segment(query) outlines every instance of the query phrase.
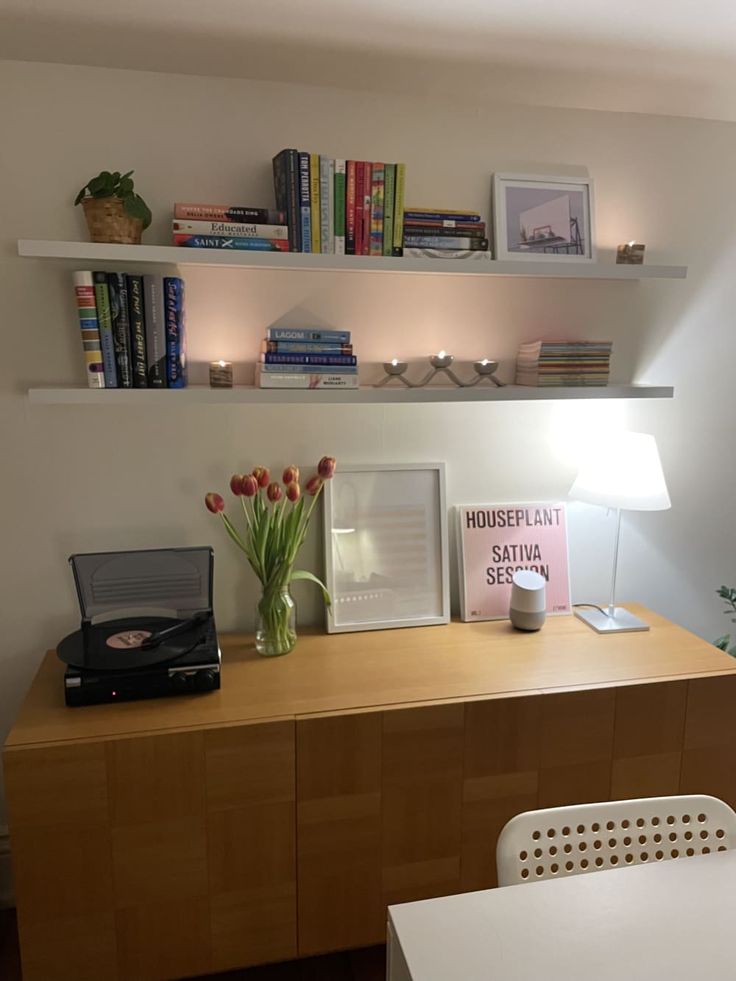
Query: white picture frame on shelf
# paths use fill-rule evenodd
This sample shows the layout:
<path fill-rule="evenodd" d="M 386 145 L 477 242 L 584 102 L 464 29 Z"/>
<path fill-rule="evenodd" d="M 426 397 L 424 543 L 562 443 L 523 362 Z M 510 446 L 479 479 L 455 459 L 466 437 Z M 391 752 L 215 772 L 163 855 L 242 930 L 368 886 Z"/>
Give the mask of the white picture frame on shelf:
<path fill-rule="evenodd" d="M 405 464 L 342 464 L 324 488 L 324 538 L 327 588 L 332 599 L 332 608 L 327 617 L 327 632 L 334 633 L 441 624 L 448 623 L 450 618 L 448 535 L 444 463 L 409 463 Z"/>
<path fill-rule="evenodd" d="M 550 176 L 498 173 L 493 175 L 493 199 L 494 259 L 501 260 L 544 262 L 596 262 L 594 207 L 594 183 L 592 178 L 584 177 Z"/>

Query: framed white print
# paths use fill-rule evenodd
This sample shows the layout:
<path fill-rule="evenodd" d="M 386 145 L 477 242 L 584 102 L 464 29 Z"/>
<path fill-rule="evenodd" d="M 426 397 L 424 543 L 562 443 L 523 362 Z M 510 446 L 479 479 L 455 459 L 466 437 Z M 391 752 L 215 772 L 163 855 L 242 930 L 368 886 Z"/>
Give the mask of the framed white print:
<path fill-rule="evenodd" d="M 326 567 L 326 584 L 332 599 L 332 611 L 326 619 L 329 633 L 441 624 L 450 621 L 448 540 L 444 463 L 413 464 L 342 465 L 324 486 L 325 515 L 324 532 Z"/>
<path fill-rule="evenodd" d="M 593 180 L 589 178 L 504 174 L 493 175 L 494 258 L 498 260 L 526 260 L 548 262 L 593 262 L 596 256 L 594 218 Z"/>

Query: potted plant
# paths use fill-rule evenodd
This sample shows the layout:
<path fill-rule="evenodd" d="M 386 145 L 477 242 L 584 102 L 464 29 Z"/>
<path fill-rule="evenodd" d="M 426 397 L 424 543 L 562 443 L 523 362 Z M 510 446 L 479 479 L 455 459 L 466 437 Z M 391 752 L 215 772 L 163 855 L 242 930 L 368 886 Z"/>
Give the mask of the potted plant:
<path fill-rule="evenodd" d="M 730 617 L 732 623 L 736 623 L 736 617 L 733 616 L 736 611 L 736 589 L 730 587 L 722 586 L 717 590 L 717 594 L 726 602 L 727 608 L 722 612 Z M 728 653 L 732 656 L 736 657 L 736 645 L 731 646 L 731 634 L 726 634 L 714 642 L 718 648 Z"/>
<path fill-rule="evenodd" d="M 326 606 L 330 606 L 330 597 L 324 584 L 310 572 L 293 568 L 299 550 L 305 539 L 311 517 L 325 480 L 331 479 L 335 470 L 335 459 L 323 456 L 318 465 L 317 472 L 305 483 L 304 490 L 310 502 L 302 495 L 298 467 L 290 466 L 283 471 L 282 484 L 271 480 L 268 469 L 258 466 L 249 474 L 234 474 L 229 485 L 233 494 L 240 498 L 243 515 L 240 527 L 225 513 L 225 502 L 221 495 L 211 492 L 206 495 L 205 504 L 209 511 L 220 516 L 230 538 L 244 554 L 260 582 L 262 590 L 256 613 L 256 649 L 264 656 L 285 654 L 292 650 L 297 640 L 295 606 L 289 587 L 293 580 L 310 580 L 320 587 Z"/>
<path fill-rule="evenodd" d="M 140 244 L 142 232 L 151 224 L 152 214 L 144 200 L 134 191 L 133 170 L 126 173 L 103 171 L 91 180 L 77 193 L 74 206 L 82 203 L 91 241 L 124 244 Z"/>

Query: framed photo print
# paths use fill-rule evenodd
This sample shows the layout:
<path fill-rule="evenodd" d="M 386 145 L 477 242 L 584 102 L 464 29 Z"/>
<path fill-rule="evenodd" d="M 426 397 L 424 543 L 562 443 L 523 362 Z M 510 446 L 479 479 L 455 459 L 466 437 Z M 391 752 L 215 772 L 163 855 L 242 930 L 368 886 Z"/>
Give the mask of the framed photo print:
<path fill-rule="evenodd" d="M 595 262 L 593 188 L 593 179 L 564 177 L 502 174 L 493 174 L 494 258 L 498 260 L 527 260 L 557 262 Z"/>
<path fill-rule="evenodd" d="M 457 538 L 459 555 L 461 618 L 465 621 L 508 618 L 513 575 L 517 570 L 526 569 L 538 572 L 545 580 L 546 610 L 549 615 L 571 613 L 566 513 L 565 503 L 544 502 L 538 503 L 479 505 L 462 505 L 457 508 Z"/>
<path fill-rule="evenodd" d="M 326 565 L 326 584 L 332 598 L 332 612 L 326 620 L 329 633 L 448 623 L 450 617 L 447 518 L 445 492 L 445 468 L 443 463 L 427 464 L 361 465 L 342 465 L 324 488 L 325 511 L 324 530 Z"/>

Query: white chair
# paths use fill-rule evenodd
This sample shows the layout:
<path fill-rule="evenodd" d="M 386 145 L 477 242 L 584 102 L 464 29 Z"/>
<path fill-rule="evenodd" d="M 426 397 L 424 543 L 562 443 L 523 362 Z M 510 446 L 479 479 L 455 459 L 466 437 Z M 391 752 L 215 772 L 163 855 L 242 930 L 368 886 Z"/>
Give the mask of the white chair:
<path fill-rule="evenodd" d="M 727 850 L 736 846 L 736 813 L 722 800 L 709 796 L 694 795 L 638 799 L 569 806 L 531 811 L 517 815 L 506 824 L 499 837 L 497 847 L 498 883 L 502 886 L 586 873 L 606 869 Z"/>

